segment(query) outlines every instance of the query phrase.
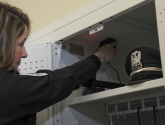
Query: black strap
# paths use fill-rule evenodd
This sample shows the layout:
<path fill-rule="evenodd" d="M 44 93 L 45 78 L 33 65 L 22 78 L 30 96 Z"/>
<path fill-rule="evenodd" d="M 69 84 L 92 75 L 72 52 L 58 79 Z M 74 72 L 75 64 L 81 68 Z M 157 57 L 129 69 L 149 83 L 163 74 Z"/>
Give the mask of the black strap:
<path fill-rule="evenodd" d="M 138 121 L 139 125 L 141 125 L 140 115 L 139 112 L 141 108 L 140 106 L 137 110 Z"/>
<path fill-rule="evenodd" d="M 153 112 L 154 120 L 154 124 L 157 125 L 156 112 L 155 107 L 156 109 L 156 105 L 154 105 L 153 108 Z"/>

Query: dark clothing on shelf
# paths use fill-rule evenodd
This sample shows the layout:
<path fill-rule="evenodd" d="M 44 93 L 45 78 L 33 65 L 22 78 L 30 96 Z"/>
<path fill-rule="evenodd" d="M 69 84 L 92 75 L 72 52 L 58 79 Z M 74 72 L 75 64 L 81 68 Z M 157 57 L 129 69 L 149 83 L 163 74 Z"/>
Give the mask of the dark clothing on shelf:
<path fill-rule="evenodd" d="M 99 59 L 94 55 L 91 56 L 70 66 L 52 71 L 48 70 L 40 70 L 33 74 L 20 75 L 18 72 L 14 71 L 0 71 L 0 125 L 35 125 L 36 123 L 36 113 L 62 100 L 69 96 L 72 92 L 75 89 L 79 88 L 81 84 L 94 77 L 95 77 L 96 73 L 98 70 L 101 64 Z"/>

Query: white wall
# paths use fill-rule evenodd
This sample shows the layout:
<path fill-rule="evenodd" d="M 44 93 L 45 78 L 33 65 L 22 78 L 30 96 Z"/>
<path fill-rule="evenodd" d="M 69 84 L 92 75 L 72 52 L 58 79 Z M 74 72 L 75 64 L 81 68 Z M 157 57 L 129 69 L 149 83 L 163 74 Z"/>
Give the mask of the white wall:
<path fill-rule="evenodd" d="M 4 1 L 20 8 L 28 14 L 31 20 L 32 30 L 31 29 L 31 34 L 32 34 L 55 22 L 58 20 L 59 20 L 74 12 L 87 5 L 96 0 L 0 0 L 0 1 Z"/>

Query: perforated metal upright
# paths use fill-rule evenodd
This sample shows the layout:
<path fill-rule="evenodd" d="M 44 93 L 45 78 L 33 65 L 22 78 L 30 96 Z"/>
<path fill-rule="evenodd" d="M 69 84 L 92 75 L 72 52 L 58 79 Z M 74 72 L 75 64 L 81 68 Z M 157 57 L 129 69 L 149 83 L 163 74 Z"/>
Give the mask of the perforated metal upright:
<path fill-rule="evenodd" d="M 53 45 L 50 41 L 49 43 L 45 43 L 34 45 L 30 45 L 26 46 L 26 49 L 28 54 L 28 58 L 26 58 L 22 59 L 21 64 L 19 67 L 19 70 L 20 74 L 34 73 L 38 70 L 41 69 L 45 69 L 54 70 L 55 66 L 53 52 Z M 55 105 L 54 105 L 38 113 L 37 114 L 37 125 L 55 125 L 54 121 L 55 117 L 54 113 Z"/>

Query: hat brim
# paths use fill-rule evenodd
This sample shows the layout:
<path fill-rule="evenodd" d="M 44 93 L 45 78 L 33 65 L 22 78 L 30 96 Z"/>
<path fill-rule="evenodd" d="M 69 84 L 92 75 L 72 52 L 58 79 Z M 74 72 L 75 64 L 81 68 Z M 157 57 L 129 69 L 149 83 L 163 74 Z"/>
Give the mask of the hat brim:
<path fill-rule="evenodd" d="M 143 71 L 138 73 L 137 73 L 132 76 L 131 79 L 131 81 L 127 84 L 129 85 L 138 84 L 139 83 L 146 82 L 147 81 L 156 79 L 164 77 L 163 76 L 162 71 Z"/>

